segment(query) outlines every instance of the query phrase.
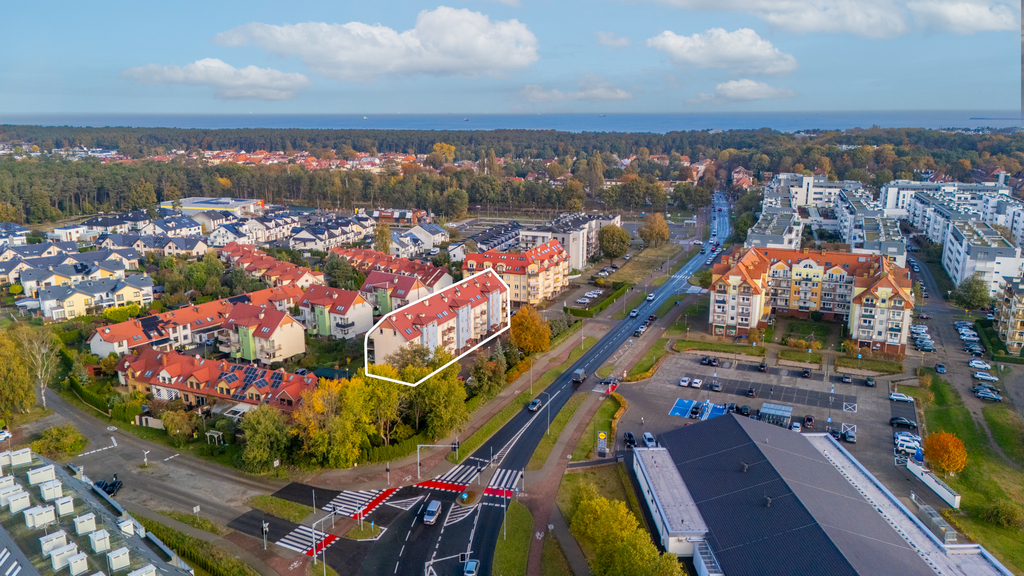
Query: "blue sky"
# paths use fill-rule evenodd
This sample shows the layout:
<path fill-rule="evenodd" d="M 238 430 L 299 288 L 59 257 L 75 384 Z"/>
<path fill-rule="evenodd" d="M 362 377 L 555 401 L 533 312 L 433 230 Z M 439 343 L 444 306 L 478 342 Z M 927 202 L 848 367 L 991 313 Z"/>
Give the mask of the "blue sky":
<path fill-rule="evenodd" d="M 0 22 L 5 54 L 0 69 L 0 109 L 8 113 L 458 113 L 908 110 L 1011 110 L 1020 104 L 1020 4 L 991 0 L 715 0 L 475 0 L 440 4 L 420 1 L 358 2 L 203 2 L 9 3 Z"/>

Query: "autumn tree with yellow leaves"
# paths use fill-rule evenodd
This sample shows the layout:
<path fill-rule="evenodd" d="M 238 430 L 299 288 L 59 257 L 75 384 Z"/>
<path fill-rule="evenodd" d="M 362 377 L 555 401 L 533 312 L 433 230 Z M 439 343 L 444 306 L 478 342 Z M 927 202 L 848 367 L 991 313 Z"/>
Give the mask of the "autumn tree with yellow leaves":
<path fill-rule="evenodd" d="M 922 446 L 925 458 L 929 461 L 932 467 L 945 475 L 959 473 L 967 464 L 967 453 L 963 441 L 952 433 L 941 431 L 930 435 L 923 440 Z"/>
<path fill-rule="evenodd" d="M 519 348 L 528 354 L 532 354 L 547 351 L 550 345 L 551 332 L 548 323 L 544 320 L 533 306 L 528 305 L 522 307 L 516 315 L 512 317 L 510 329 L 512 339 Z"/>

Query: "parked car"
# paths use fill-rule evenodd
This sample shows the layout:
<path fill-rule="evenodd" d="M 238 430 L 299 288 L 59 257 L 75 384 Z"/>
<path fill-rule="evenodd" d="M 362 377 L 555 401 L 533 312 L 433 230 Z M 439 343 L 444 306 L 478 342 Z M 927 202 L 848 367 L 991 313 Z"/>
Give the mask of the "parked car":
<path fill-rule="evenodd" d="M 308 370 L 304 368 L 297 368 L 294 373 L 297 375 L 305 375 L 309 374 L 309 370 Z"/>
<path fill-rule="evenodd" d="M 746 405 L 744 405 L 740 407 L 738 412 L 743 416 L 749 416 L 750 412 L 750 406 Z"/>
<path fill-rule="evenodd" d="M 896 392 L 892 392 L 889 396 L 890 401 L 908 402 L 912 402 L 914 401 L 913 397 L 907 395 L 902 393 Z"/>
<path fill-rule="evenodd" d="M 843 440 L 849 443 L 856 443 L 856 433 L 851 430 L 842 433 Z"/>
<path fill-rule="evenodd" d="M 539 410 L 542 404 L 541 398 L 534 399 L 529 405 L 527 409 L 531 412 L 535 412 Z"/>
<path fill-rule="evenodd" d="M 842 432 L 835 428 L 833 428 L 829 430 L 829 434 L 837 441 L 842 440 L 843 436 Z"/>
<path fill-rule="evenodd" d="M 636 441 L 634 435 L 630 432 L 626 431 L 624 434 L 623 440 L 625 445 L 627 449 L 632 448 L 636 446 Z"/>
<path fill-rule="evenodd" d="M 726 408 L 727 413 L 735 413 L 737 410 L 737 405 L 734 403 L 729 403 Z"/>
<path fill-rule="evenodd" d="M 865 385 L 869 387 L 875 387 L 876 383 L 875 379 L 872 377 L 868 377 L 865 381 Z"/>
<path fill-rule="evenodd" d="M 979 371 L 972 376 L 976 379 L 990 382 L 994 382 L 998 381 L 998 378 L 986 372 Z"/>
<path fill-rule="evenodd" d="M 767 365 L 765 362 L 761 362 L 758 367 L 758 371 L 761 372 L 767 372 Z"/>
<path fill-rule="evenodd" d="M 720 364 L 719 359 L 717 357 L 710 359 L 710 365 L 713 367 L 718 367 Z"/>
<path fill-rule="evenodd" d="M 679 386 L 684 387 L 685 387 L 689 386 L 690 378 L 688 377 L 681 377 L 679 381 Z"/>
<path fill-rule="evenodd" d="M 651 448 L 656 447 L 656 442 L 652 434 L 646 431 L 643 435 L 643 440 L 646 447 Z"/>
<path fill-rule="evenodd" d="M 691 387 L 697 388 L 701 388 L 702 384 L 702 380 L 698 378 L 694 378 L 691 382 Z"/>
<path fill-rule="evenodd" d="M 935 365 L 935 369 L 938 374 L 943 374 L 947 373 L 945 365 L 941 363 L 939 363 Z"/>
<path fill-rule="evenodd" d="M 924 345 L 926 346 L 921 346 L 917 348 L 918 351 L 925 352 L 935 352 L 936 350 L 933 346 L 929 345 Z"/>
<path fill-rule="evenodd" d="M 709 365 L 710 363 L 710 358 L 707 356 L 703 356 L 700 362 L 701 365 Z"/>
<path fill-rule="evenodd" d="M 586 304 L 590 303 L 590 299 L 585 297 L 576 300 L 576 303 L 581 304 Z"/>
<path fill-rule="evenodd" d="M 691 408 L 689 415 L 690 419 L 695 419 L 699 417 L 700 411 L 700 404 L 694 404 Z"/>
<path fill-rule="evenodd" d="M 813 428 L 815 421 L 815 419 L 813 415 L 806 415 L 803 421 L 803 426 L 807 428 Z"/>
<path fill-rule="evenodd" d="M 801 431 L 801 427 L 800 422 L 792 422 L 790 429 L 791 430 L 796 432 L 800 432 Z"/>
<path fill-rule="evenodd" d="M 653 322 L 657 320 L 658 319 L 656 315 L 650 315 L 647 320 L 649 321 L 647 322 Z"/>
<path fill-rule="evenodd" d="M 921 314 L 917 317 L 920 319 L 924 320 L 928 320 L 932 319 L 932 316 L 925 314 Z"/>
<path fill-rule="evenodd" d="M 999 393 L 1002 391 L 989 384 L 985 383 L 981 383 L 973 387 L 972 390 L 977 393 L 980 390 L 985 390 L 994 393 Z"/>
<path fill-rule="evenodd" d="M 722 384 L 717 381 L 713 381 L 709 386 L 709 390 L 714 391 L 721 391 L 722 389 Z"/>
<path fill-rule="evenodd" d="M 811 370 L 808 368 L 804 368 L 802 371 L 802 377 L 805 378 L 810 378 L 811 376 Z"/>
<path fill-rule="evenodd" d="M 842 377 L 842 382 L 845 383 L 852 383 L 852 379 L 851 375 L 847 374 L 843 374 Z"/>
<path fill-rule="evenodd" d="M 910 420 L 904 417 L 895 417 L 890 417 L 889 424 L 894 427 L 905 427 L 914 430 L 917 428 L 916 422 Z"/>
<path fill-rule="evenodd" d="M 973 359 L 969 361 L 969 366 L 976 369 L 982 369 L 986 370 L 991 369 L 991 365 L 988 363 L 979 359 Z"/>
<path fill-rule="evenodd" d="M 975 394 L 977 398 L 983 400 L 987 400 L 997 402 L 1002 402 L 1002 396 L 988 391 L 979 391 Z"/>

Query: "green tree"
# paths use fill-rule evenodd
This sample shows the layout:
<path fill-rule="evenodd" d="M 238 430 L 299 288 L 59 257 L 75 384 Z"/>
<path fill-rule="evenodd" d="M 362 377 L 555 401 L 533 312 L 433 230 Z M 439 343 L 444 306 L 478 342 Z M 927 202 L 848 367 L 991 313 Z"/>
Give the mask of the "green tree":
<path fill-rule="evenodd" d="M 450 216 L 454 219 L 460 219 L 466 216 L 469 204 L 469 197 L 466 191 L 461 189 L 455 189 L 448 192 L 445 196 L 445 207 Z"/>
<path fill-rule="evenodd" d="M 378 223 L 375 228 L 374 237 L 374 250 L 386 254 L 390 254 L 391 236 L 390 226 L 386 223 Z"/>
<path fill-rule="evenodd" d="M 577 212 L 582 211 L 584 204 L 585 197 L 583 184 L 575 178 L 566 182 L 563 188 L 563 196 L 566 209 L 571 212 Z"/>
<path fill-rule="evenodd" d="M 27 369 L 39 390 L 39 395 L 42 406 L 46 408 L 45 390 L 53 378 L 59 362 L 59 354 L 62 344 L 49 328 L 38 328 L 23 323 L 11 333 L 13 339 L 18 345 L 19 353 L 18 357 Z"/>
<path fill-rule="evenodd" d="M 349 264 L 346 260 L 335 253 L 330 252 L 324 262 L 322 270 L 327 278 L 328 285 L 335 288 L 344 289 L 354 291 L 359 289 L 365 281 L 365 275 Z"/>
<path fill-rule="evenodd" d="M 641 238 L 648 246 L 655 247 L 662 243 L 667 242 L 669 238 L 669 230 L 663 214 L 659 213 L 653 213 L 646 216 L 644 224 L 638 229 L 638 234 Z"/>
<path fill-rule="evenodd" d="M 586 172 L 586 180 L 588 189 L 592 196 L 596 196 L 603 187 L 605 182 L 604 177 L 605 166 L 602 161 L 600 154 L 594 154 L 588 161 Z"/>
<path fill-rule="evenodd" d="M 396 427 L 400 422 L 400 414 L 403 408 L 405 385 L 376 378 L 370 378 L 366 384 L 367 392 L 366 396 L 369 409 L 368 417 L 379 435 L 386 445 L 391 444 L 391 437 Z"/>
<path fill-rule="evenodd" d="M 34 401 L 33 385 L 32 378 L 26 365 L 21 359 L 17 344 L 7 333 L 0 333 L 0 418 L 7 420 L 12 413 L 24 413 L 29 411 Z"/>
<path fill-rule="evenodd" d="M 954 290 L 952 294 L 952 300 L 959 307 L 966 310 L 972 310 L 981 308 L 987 306 L 991 302 L 990 289 L 981 272 L 976 272 L 971 276 L 963 280 Z"/>
<path fill-rule="evenodd" d="M 702 288 L 707 289 L 711 287 L 713 276 L 712 272 L 710 268 L 704 268 L 695 273 L 690 283 L 694 283 Z"/>
<path fill-rule="evenodd" d="M 459 429 L 468 419 L 469 415 L 466 406 L 466 388 L 458 378 L 460 366 L 457 362 L 449 366 L 417 387 L 423 389 L 426 410 L 427 434 L 434 440 L 447 437 Z M 434 370 L 446 364 L 453 358 L 440 347 L 435 352 L 433 366 L 429 369 Z"/>
<path fill-rule="evenodd" d="M 416 368 L 423 368 L 429 365 L 431 356 L 430 350 L 424 345 L 416 343 L 412 343 L 401 347 L 397 350 L 384 358 L 384 363 L 390 365 L 400 372 L 410 365 Z"/>
<path fill-rule="evenodd" d="M 753 227 L 756 222 L 753 213 L 749 212 L 744 212 L 737 218 L 734 229 L 737 239 L 741 242 L 745 241 L 749 231 Z"/>
<path fill-rule="evenodd" d="M 264 473 L 272 469 L 274 460 L 283 461 L 287 455 L 291 440 L 285 416 L 276 408 L 269 405 L 262 404 L 253 410 L 249 411 L 241 422 L 240 426 L 245 435 L 246 442 L 241 455 L 243 466 L 246 470 L 255 473 Z"/>
<path fill-rule="evenodd" d="M 620 227 L 615 225 L 608 225 L 602 227 L 599 231 L 598 236 L 599 246 L 602 253 L 611 263 L 617 258 L 624 256 L 627 253 L 631 239 L 629 233 Z"/>
<path fill-rule="evenodd" d="M 197 415 L 179 410 L 169 410 L 160 416 L 161 421 L 168 436 L 176 447 L 180 448 L 193 438 L 194 433 L 199 423 Z"/>

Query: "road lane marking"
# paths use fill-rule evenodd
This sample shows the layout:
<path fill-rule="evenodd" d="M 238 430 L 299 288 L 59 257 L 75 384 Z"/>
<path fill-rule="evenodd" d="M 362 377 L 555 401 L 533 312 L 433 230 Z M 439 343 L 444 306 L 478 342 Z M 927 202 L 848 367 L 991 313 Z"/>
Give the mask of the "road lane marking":
<path fill-rule="evenodd" d="M 180 455 L 177 453 L 175 454 L 164 459 L 162 460 L 165 461 L 165 462 L 178 456 Z"/>

